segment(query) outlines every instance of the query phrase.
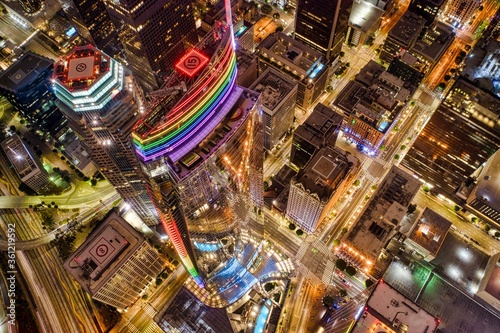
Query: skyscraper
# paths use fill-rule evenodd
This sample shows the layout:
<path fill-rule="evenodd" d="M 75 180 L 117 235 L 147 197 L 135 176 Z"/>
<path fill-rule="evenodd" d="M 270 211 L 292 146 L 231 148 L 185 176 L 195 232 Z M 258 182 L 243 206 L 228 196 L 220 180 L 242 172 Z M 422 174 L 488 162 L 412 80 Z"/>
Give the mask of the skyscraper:
<path fill-rule="evenodd" d="M 240 246 L 240 222 L 245 219 L 247 204 L 263 205 L 262 183 L 262 125 L 259 110 L 259 94 L 236 85 L 236 59 L 232 34 L 227 25 L 218 22 L 212 31 L 176 63 L 178 72 L 165 84 L 164 95 L 149 110 L 145 117 L 136 124 L 133 135 L 136 152 L 142 164 L 142 169 L 149 181 L 149 189 L 162 223 L 184 265 L 197 283 L 223 294 L 225 290 L 238 293 L 246 290 L 237 271 L 241 266 L 235 258 L 235 252 Z M 231 277 L 229 285 L 214 285 L 213 278 L 219 274 Z"/>
<path fill-rule="evenodd" d="M 327 61 L 331 61 L 339 54 L 347 32 L 350 10 L 354 0 L 297 0 L 297 8 L 295 32 L 295 39 L 296 39 L 321 53 Z"/>
<path fill-rule="evenodd" d="M 194 19 L 192 12 L 192 1 L 188 0 L 123 0 L 119 1 L 103 0 L 113 23 L 118 31 L 118 35 L 126 54 L 129 67 L 137 78 L 153 87 L 162 81 L 162 76 L 166 76 L 173 67 L 174 62 L 184 53 L 187 45 L 194 45 L 198 41 Z"/>
<path fill-rule="evenodd" d="M 141 99 L 137 93 L 139 89 L 129 71 L 113 59 L 91 46 L 77 47 L 67 56 L 55 64 L 54 75 L 54 91 L 60 102 L 61 109 L 69 121 L 70 126 L 92 150 L 92 157 L 102 173 L 116 189 L 117 191 L 146 224 L 151 225 L 158 224 L 154 208 L 151 202 L 141 175 L 138 163 L 133 152 L 130 136 L 133 126 L 140 114 L 141 104 Z"/>

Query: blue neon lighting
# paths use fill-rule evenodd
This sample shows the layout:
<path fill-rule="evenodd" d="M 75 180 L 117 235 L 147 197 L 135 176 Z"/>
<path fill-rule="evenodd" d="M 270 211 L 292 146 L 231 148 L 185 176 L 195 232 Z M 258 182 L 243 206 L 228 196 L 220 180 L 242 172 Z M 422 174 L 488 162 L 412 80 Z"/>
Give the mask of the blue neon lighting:
<path fill-rule="evenodd" d="M 257 319 L 256 324 L 254 331 L 254 333 L 263 333 L 265 327 L 268 320 L 268 316 L 270 312 L 270 309 L 272 304 L 270 300 L 267 300 L 261 310 Z"/>
<path fill-rule="evenodd" d="M 216 243 L 199 243 L 195 241 L 194 244 L 197 249 L 203 252 L 212 252 L 216 251 L 222 247 L 220 244 Z"/>
<path fill-rule="evenodd" d="M 310 75 L 309 78 L 313 79 L 314 78 L 318 75 L 320 71 L 323 71 L 321 70 L 325 67 L 324 65 L 320 63 L 313 71 Z"/>

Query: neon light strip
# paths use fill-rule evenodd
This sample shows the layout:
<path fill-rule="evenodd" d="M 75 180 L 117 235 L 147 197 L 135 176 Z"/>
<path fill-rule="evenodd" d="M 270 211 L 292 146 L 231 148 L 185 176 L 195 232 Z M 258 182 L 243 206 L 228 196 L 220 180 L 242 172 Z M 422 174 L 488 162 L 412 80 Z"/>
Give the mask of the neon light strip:
<path fill-rule="evenodd" d="M 165 154 L 180 146 L 187 140 L 191 139 L 198 133 L 200 128 L 207 123 L 216 111 L 219 106 L 226 100 L 235 84 L 236 76 L 236 58 L 230 42 L 226 42 L 225 49 L 217 66 L 213 71 L 206 73 L 205 78 L 198 78 L 200 86 L 193 89 L 194 91 L 185 99 L 174 108 L 168 115 L 166 120 L 160 125 L 155 127 L 146 137 L 142 137 L 136 132 L 133 133 L 134 144 L 136 148 L 137 153 L 145 162 Z"/>

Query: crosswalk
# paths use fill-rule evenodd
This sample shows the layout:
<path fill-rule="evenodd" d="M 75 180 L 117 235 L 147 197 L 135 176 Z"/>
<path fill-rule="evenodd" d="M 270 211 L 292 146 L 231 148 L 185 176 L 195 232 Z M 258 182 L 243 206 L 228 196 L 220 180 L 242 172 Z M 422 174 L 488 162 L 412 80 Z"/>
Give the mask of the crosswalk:
<path fill-rule="evenodd" d="M 148 303 L 143 307 L 143 311 L 151 317 L 153 318 L 157 313 L 157 310 L 152 306 Z"/>
<path fill-rule="evenodd" d="M 332 275 L 333 275 L 335 268 L 334 262 L 330 260 L 328 260 L 326 264 L 325 270 L 321 279 L 324 284 L 330 284 Z"/>
<path fill-rule="evenodd" d="M 301 261 L 305 254 L 309 246 L 309 244 L 304 242 L 304 243 L 301 244 L 301 246 L 298 251 L 295 257 L 295 258 L 297 261 Z"/>

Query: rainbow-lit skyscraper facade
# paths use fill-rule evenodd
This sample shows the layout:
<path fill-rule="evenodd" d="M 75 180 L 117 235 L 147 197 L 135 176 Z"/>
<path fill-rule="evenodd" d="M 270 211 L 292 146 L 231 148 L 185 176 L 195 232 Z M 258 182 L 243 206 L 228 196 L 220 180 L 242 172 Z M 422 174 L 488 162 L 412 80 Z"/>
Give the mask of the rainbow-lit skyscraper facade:
<path fill-rule="evenodd" d="M 142 163 L 144 173 L 149 181 L 150 194 L 155 204 L 163 226 L 174 245 L 184 265 L 198 284 L 220 292 L 222 287 L 212 279 L 234 258 L 235 252 L 240 245 L 240 225 L 253 205 L 262 205 L 262 126 L 259 111 L 259 94 L 236 85 L 236 58 L 230 28 L 220 22 L 205 38 L 176 63 L 177 72 L 172 76 L 163 88 L 164 93 L 149 109 L 145 116 L 136 124 L 132 135 L 137 155 Z"/>

